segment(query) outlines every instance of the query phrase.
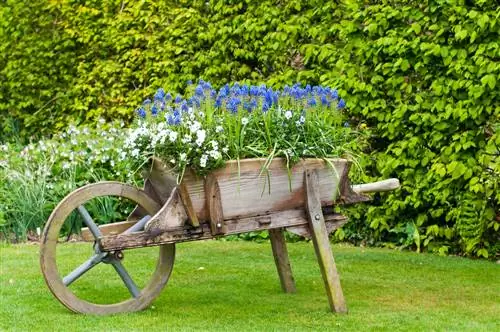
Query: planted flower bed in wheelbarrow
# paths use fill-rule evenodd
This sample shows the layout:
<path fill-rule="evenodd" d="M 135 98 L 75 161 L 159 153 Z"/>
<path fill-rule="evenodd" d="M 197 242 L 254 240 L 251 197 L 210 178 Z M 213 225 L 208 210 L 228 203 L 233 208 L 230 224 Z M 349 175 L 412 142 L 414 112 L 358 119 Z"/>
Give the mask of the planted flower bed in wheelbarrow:
<path fill-rule="evenodd" d="M 284 235 L 285 230 L 312 239 L 318 260 L 331 310 L 338 312 L 348 312 L 329 241 L 329 234 L 344 224 L 348 219 L 335 211 L 335 206 L 370 200 L 364 193 L 393 190 L 399 187 L 398 179 L 393 179 L 367 184 L 351 186 L 348 176 L 352 162 L 341 158 L 302 158 L 291 158 L 289 151 L 281 153 L 276 140 L 268 158 L 248 158 L 225 161 L 222 155 L 224 141 L 207 140 L 212 153 L 204 153 L 203 149 L 207 133 L 199 134 L 209 111 L 205 108 L 196 115 L 196 106 L 185 112 L 187 129 L 179 125 L 183 114 L 168 109 L 163 95 L 163 105 L 155 98 L 154 106 L 165 112 L 164 118 L 170 127 L 158 126 L 165 132 L 147 140 L 141 139 L 137 133 L 132 136 L 134 142 L 142 142 L 141 152 L 161 146 L 170 153 L 160 159 L 143 154 L 149 161 L 144 173 L 145 183 L 143 189 L 117 182 L 103 182 L 87 185 L 68 195 L 53 211 L 43 232 L 41 247 L 41 268 L 48 286 L 57 299 L 72 311 L 93 314 L 108 314 L 141 310 L 148 306 L 159 294 L 168 281 L 173 267 L 176 243 L 208 239 L 254 231 L 269 230 L 271 245 L 282 288 L 286 292 L 295 292 L 295 285 L 288 257 Z M 114 268 L 130 295 L 128 299 L 115 303 L 100 304 L 79 298 L 70 287 L 98 264 L 109 264 Z M 87 227 L 82 230 L 82 238 L 94 244 L 94 252 L 87 260 L 71 269 L 69 273 L 61 275 L 56 255 L 62 227 L 74 211 L 78 212 Z M 119 197 L 133 201 L 137 205 L 125 221 L 99 225 L 86 207 L 90 201 L 108 196 Z M 159 245 L 158 258 L 150 279 L 140 287 L 122 263 L 127 257 L 128 250 Z M 220 135 L 232 125 L 241 124 L 237 132 L 241 135 L 248 123 L 239 118 L 213 124 L 224 128 L 213 132 Z M 263 116 L 272 112 L 273 100 Z M 136 146 L 131 146 L 131 155 L 137 155 Z M 198 116 L 205 120 L 195 125 Z M 267 97 L 256 95 L 265 103 Z M 189 157 L 190 153 L 196 157 L 196 163 Z M 146 132 L 141 124 L 139 132 Z M 296 125 L 302 125 L 299 116 Z M 183 134 L 186 142 L 179 141 Z M 177 155 L 171 151 L 178 147 Z M 156 139 L 156 144 L 146 143 Z M 289 117 L 284 110 L 282 117 Z M 230 147 L 226 155 L 231 156 Z M 186 132 L 191 135 L 188 141 Z"/>

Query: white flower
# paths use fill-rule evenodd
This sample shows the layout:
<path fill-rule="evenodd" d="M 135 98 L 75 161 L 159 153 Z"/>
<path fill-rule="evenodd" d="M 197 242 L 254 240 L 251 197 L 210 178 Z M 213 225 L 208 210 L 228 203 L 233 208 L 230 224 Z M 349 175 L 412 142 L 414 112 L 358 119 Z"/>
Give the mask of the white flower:
<path fill-rule="evenodd" d="M 185 144 L 191 142 L 192 138 L 190 135 L 186 134 L 182 139 L 181 142 Z"/>
<path fill-rule="evenodd" d="M 244 125 L 247 125 L 249 121 L 248 118 L 244 117 L 241 119 L 241 123 Z"/>
<path fill-rule="evenodd" d="M 214 159 L 220 159 L 222 156 L 220 152 L 216 150 L 213 150 L 209 152 L 210 157 L 212 157 Z"/>
<path fill-rule="evenodd" d="M 288 111 L 285 112 L 284 115 L 287 120 L 291 119 L 292 117 L 292 112 L 288 110 Z"/>
<path fill-rule="evenodd" d="M 218 125 L 215 130 L 218 134 L 219 133 L 223 131 L 223 127 L 219 125 Z"/>
<path fill-rule="evenodd" d="M 171 159 L 169 162 L 172 164 L 175 164 L 175 159 Z"/>
<path fill-rule="evenodd" d="M 194 133 L 201 129 L 201 124 L 197 121 L 193 121 L 193 122 L 189 127 L 189 128 L 192 134 L 193 133 Z"/>
<path fill-rule="evenodd" d="M 178 136 L 178 133 L 174 131 L 173 131 L 169 133 L 169 139 L 171 142 L 175 142 Z"/>
<path fill-rule="evenodd" d="M 305 122 L 305 118 L 306 117 L 302 116 L 299 118 L 300 119 L 296 121 L 296 125 L 299 126 L 303 125 Z"/>
<path fill-rule="evenodd" d="M 228 151 L 228 147 L 225 147 L 221 150 L 225 153 L 229 152 Z"/>
<path fill-rule="evenodd" d="M 185 153 L 181 153 L 179 156 L 181 161 L 185 161 L 187 157 L 187 154 Z"/>
<path fill-rule="evenodd" d="M 206 167 L 207 162 L 208 158 L 208 155 L 204 154 L 203 154 L 200 159 L 200 165 L 202 168 Z"/>
<path fill-rule="evenodd" d="M 140 152 L 140 150 L 136 148 L 131 151 L 131 156 L 134 157 L 138 157 Z"/>
<path fill-rule="evenodd" d="M 205 140 L 206 136 L 206 131 L 204 130 L 199 130 L 197 133 L 196 145 L 201 146 Z"/>

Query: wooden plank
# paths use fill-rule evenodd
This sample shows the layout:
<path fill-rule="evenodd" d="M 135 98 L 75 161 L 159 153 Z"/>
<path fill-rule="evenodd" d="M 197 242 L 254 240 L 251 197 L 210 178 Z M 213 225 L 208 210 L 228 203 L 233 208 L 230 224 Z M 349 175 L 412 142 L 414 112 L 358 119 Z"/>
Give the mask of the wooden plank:
<path fill-rule="evenodd" d="M 328 234 L 330 234 L 336 230 L 344 225 L 348 220 L 348 218 L 339 214 L 335 214 L 333 215 L 329 215 L 325 216 L 325 223 Z M 309 225 L 303 225 L 299 226 L 287 227 L 286 230 L 297 235 L 310 239 L 311 238 L 311 234 Z"/>
<path fill-rule="evenodd" d="M 199 227 L 200 224 L 196 212 L 193 207 L 192 201 L 191 201 L 189 193 L 186 186 L 184 182 L 178 186 L 181 199 L 183 203 L 188 216 L 189 217 L 188 222 L 194 227 Z"/>
<path fill-rule="evenodd" d="M 156 194 L 157 199 L 159 199 L 161 204 L 166 203 L 169 198 L 172 191 L 177 185 L 176 177 L 172 171 L 168 169 L 162 161 L 156 158 L 152 158 L 152 162 L 150 170 L 144 174 L 145 178 L 149 180 L 150 183 Z"/>
<path fill-rule="evenodd" d="M 159 234 L 171 228 L 182 227 L 188 218 L 180 197 L 178 188 L 174 188 L 171 194 L 169 199 L 163 206 L 158 213 L 151 217 L 145 226 L 145 231 L 149 233 L 155 234 Z"/>
<path fill-rule="evenodd" d="M 108 224 L 102 225 L 98 227 L 100 231 L 103 236 L 110 235 L 116 235 L 122 233 L 135 224 L 138 220 L 129 221 L 125 221 Z M 84 241 L 94 242 L 95 238 L 87 227 L 81 228 L 81 236 Z"/>
<path fill-rule="evenodd" d="M 160 204 L 162 204 L 162 203 L 155 190 L 150 180 L 146 178 L 143 189 L 150 197 L 151 198 Z M 147 215 L 147 211 L 143 208 L 141 206 L 137 205 L 133 211 L 130 214 L 127 219 L 128 220 L 138 220 L 142 218 L 143 216 Z"/>
<path fill-rule="evenodd" d="M 326 227 L 321 207 L 321 198 L 319 188 L 319 175 L 317 170 L 307 170 L 304 177 L 307 199 L 306 207 L 308 215 L 310 229 L 316 254 L 324 282 L 327 295 L 331 310 L 340 313 L 346 313 L 347 309 L 340 282 L 340 278 L 337 270 L 332 252 Z"/>
<path fill-rule="evenodd" d="M 306 159 L 299 162 L 292 168 L 290 178 L 286 168 L 286 162 L 280 158 L 275 158 L 269 165 L 267 172 L 263 172 L 262 167 L 266 164 L 266 159 L 250 159 L 240 160 L 239 169 L 236 161 L 227 162 L 226 167 L 212 172 L 212 176 L 217 177 L 224 214 L 225 218 L 239 218 L 303 207 L 305 203 L 305 193 L 303 179 L 303 174 L 306 168 L 318 168 L 320 178 L 319 187 L 322 205 L 332 205 L 338 198 L 337 190 L 339 181 L 348 162 L 342 159 L 331 159 L 332 164 L 336 167 L 332 168 L 322 159 Z M 195 210 L 199 220 L 207 220 L 205 189 L 202 181 L 191 173 L 186 173 L 183 181 L 186 186 Z"/>
<path fill-rule="evenodd" d="M 223 234 L 228 231 L 224 221 L 224 216 L 221 199 L 220 193 L 220 189 L 218 183 L 217 177 L 209 173 L 205 181 L 205 193 L 207 202 L 206 206 L 208 211 L 210 227 L 213 235 Z"/>
<path fill-rule="evenodd" d="M 283 229 L 281 227 L 276 229 L 270 229 L 269 232 L 272 249 L 275 262 L 279 276 L 280 280 L 281 286 L 284 292 L 289 293 L 296 293 L 296 287 L 291 268 Z"/>
<path fill-rule="evenodd" d="M 109 251 L 140 247 L 153 246 L 163 244 L 208 239 L 213 238 L 210 227 L 208 223 L 201 223 L 199 229 L 195 229 L 187 225 L 169 228 L 162 233 L 145 231 L 132 234 L 122 234 L 110 236 L 104 236 L 100 241 L 100 246 L 103 251 Z M 299 226 L 308 224 L 306 214 L 303 209 L 297 209 L 271 213 L 271 214 L 238 219 L 233 219 L 225 220 L 227 230 L 226 235 L 243 233 L 290 226 Z"/>

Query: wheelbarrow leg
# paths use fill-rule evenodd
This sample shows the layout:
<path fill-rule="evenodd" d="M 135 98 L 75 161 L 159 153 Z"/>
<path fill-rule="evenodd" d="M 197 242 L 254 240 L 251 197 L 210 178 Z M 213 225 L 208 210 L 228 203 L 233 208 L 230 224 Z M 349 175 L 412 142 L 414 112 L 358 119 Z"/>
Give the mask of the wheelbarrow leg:
<path fill-rule="evenodd" d="M 329 240 L 329 235 L 327 231 L 321 206 L 319 187 L 319 178 L 316 170 L 306 170 L 305 176 L 306 198 L 306 203 L 307 215 L 309 222 L 310 231 L 318 261 L 324 282 L 331 310 L 340 313 L 346 313 L 347 309 L 344 298 L 340 282 L 340 278 L 336 267 Z"/>
<path fill-rule="evenodd" d="M 284 292 L 289 293 L 295 293 L 296 291 L 295 283 L 290 265 L 288 253 L 283 228 L 277 229 L 270 229 L 269 231 L 272 249 L 277 270 L 279 275 L 281 286 Z"/>

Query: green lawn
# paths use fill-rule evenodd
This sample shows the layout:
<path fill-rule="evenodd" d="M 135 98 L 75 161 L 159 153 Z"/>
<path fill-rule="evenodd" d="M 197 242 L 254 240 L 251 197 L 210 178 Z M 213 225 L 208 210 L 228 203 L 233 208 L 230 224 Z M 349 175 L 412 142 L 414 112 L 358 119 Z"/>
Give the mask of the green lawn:
<path fill-rule="evenodd" d="M 37 245 L 0 245 L 0 330 L 45 331 L 73 330 L 103 331 L 114 330 L 134 331 L 143 330 L 225 330 L 229 331 L 264 330 L 357 330 L 407 330 L 411 331 L 446 330 L 491 331 L 500 330 L 500 265 L 491 262 L 377 249 L 370 249 L 346 246 L 333 246 L 349 311 L 347 315 L 330 314 L 320 273 L 311 243 L 288 244 L 298 292 L 292 295 L 281 293 L 269 243 L 205 241 L 177 245 L 177 260 L 169 283 L 152 307 L 139 313 L 101 317 L 73 314 L 56 301 L 46 286 L 39 270 Z M 104 264 L 101 270 L 93 271 L 78 281 L 82 294 L 93 295 L 96 302 L 118 297 L 123 288 L 116 276 L 107 273 L 111 268 Z M 146 259 L 156 253 L 156 248 L 146 248 L 126 256 L 125 263 L 136 279 L 148 267 Z M 87 248 L 79 243 L 64 246 L 61 261 L 68 266 L 82 262 L 87 256 Z M 101 286 L 109 284 L 114 287 L 110 289 Z"/>

